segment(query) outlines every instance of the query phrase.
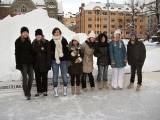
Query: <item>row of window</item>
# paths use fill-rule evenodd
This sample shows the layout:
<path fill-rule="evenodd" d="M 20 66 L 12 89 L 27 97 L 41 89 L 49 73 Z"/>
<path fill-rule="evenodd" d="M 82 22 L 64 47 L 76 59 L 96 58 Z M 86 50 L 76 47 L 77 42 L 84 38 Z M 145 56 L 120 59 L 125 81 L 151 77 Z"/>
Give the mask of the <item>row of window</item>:
<path fill-rule="evenodd" d="M 108 15 L 108 14 L 107 10 L 106 12 L 102 12 L 98 10 L 94 11 L 88 11 L 84 13 L 89 14 L 103 15 Z M 122 13 L 110 12 L 110 15 L 116 16 L 114 15 L 125 16 L 123 15 L 127 16 L 131 16 L 131 14 L 127 13 Z"/>

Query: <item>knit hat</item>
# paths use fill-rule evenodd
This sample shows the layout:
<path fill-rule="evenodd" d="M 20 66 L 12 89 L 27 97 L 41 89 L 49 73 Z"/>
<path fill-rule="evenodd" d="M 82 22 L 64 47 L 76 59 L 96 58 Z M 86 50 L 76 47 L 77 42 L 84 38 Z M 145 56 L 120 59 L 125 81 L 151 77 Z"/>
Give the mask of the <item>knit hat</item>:
<path fill-rule="evenodd" d="M 74 36 L 73 36 L 72 40 L 74 40 L 78 41 L 79 44 L 80 42 L 79 37 L 80 36 L 76 35 Z"/>
<path fill-rule="evenodd" d="M 91 31 L 88 36 L 88 38 L 95 38 L 96 36 L 94 32 L 95 31 Z"/>
<path fill-rule="evenodd" d="M 30 33 L 29 32 L 29 29 L 26 27 L 22 27 L 21 29 L 21 33 L 26 32 Z"/>
<path fill-rule="evenodd" d="M 35 32 L 35 36 L 39 35 L 43 36 L 43 32 L 42 29 L 37 29 Z"/>
<path fill-rule="evenodd" d="M 118 35 L 117 34 L 121 35 L 121 31 L 122 30 L 118 29 L 114 32 L 114 35 Z"/>

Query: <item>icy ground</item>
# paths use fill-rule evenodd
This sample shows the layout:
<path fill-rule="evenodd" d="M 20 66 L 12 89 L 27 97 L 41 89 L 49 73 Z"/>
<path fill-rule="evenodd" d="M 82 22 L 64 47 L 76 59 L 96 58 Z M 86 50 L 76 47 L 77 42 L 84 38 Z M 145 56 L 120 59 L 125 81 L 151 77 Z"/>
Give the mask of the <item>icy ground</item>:
<path fill-rule="evenodd" d="M 4 90 L 0 90 L 0 120 L 160 120 L 160 83 L 159 79 L 160 77 L 160 73 L 156 72 L 154 73 L 145 73 L 144 76 L 143 88 L 140 92 L 136 92 L 135 89 L 131 90 L 124 89 L 123 91 L 104 90 L 100 91 L 99 90 L 91 91 L 86 92 L 88 93 L 83 93 L 79 96 L 72 96 L 69 89 L 69 94 L 66 98 L 62 96 L 58 98 L 54 98 L 52 88 L 50 88 L 49 96 L 45 97 L 35 98 L 33 97 L 31 101 L 26 101 L 22 93 L 22 89 L 9 91 Z M 125 75 L 125 86 L 129 85 L 128 84 L 129 75 Z M 34 95 L 35 90 L 31 91 Z"/>

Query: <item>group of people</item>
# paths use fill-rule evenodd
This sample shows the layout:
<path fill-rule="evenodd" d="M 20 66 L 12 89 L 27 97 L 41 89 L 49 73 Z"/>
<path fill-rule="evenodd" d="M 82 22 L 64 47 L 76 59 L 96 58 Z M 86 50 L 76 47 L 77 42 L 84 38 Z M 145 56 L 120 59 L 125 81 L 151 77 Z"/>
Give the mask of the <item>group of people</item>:
<path fill-rule="evenodd" d="M 116 30 L 113 37 L 111 41 L 109 41 L 106 34 L 102 32 L 97 38 L 93 30 L 88 36 L 88 38 L 82 45 L 79 38 L 76 34 L 68 44 L 68 42 L 65 37 L 62 36 L 62 31 L 58 28 L 54 28 L 52 32 L 52 39 L 49 41 L 45 39 L 43 32 L 40 28 L 35 31 L 35 38 L 32 43 L 29 36 L 29 29 L 26 27 L 22 27 L 20 33 L 20 37 L 16 40 L 15 45 L 15 49 L 16 69 L 20 70 L 22 75 L 23 89 L 25 97 L 29 100 L 31 99 L 31 92 L 32 84 L 34 77 L 35 72 L 35 77 L 37 89 L 37 94 L 36 92 L 35 97 L 42 95 L 47 96 L 48 88 L 48 71 L 52 69 L 53 73 L 53 78 L 54 96 L 57 97 L 59 96 L 59 69 L 60 69 L 63 82 L 63 95 L 67 96 L 68 77 L 67 75 L 69 72 L 70 78 L 72 95 L 80 95 L 80 90 L 87 91 L 87 78 L 89 78 L 89 83 L 92 91 L 95 87 L 95 82 L 93 74 L 93 56 L 97 57 L 98 74 L 97 77 L 97 85 L 98 89 L 104 88 L 108 89 L 110 86 L 108 82 L 108 68 L 110 64 L 112 68 L 112 74 L 111 87 L 115 90 L 119 89 L 123 89 L 123 84 L 124 77 L 125 67 L 127 63 L 131 66 L 131 76 L 130 83 L 128 87 L 130 89 L 134 87 L 135 75 L 137 70 L 138 79 L 137 88 L 135 89 L 140 90 L 142 83 L 142 69 L 146 56 L 146 50 L 143 42 L 138 41 L 136 34 L 132 34 L 129 42 L 127 46 L 127 50 L 121 38 L 121 30 Z"/>

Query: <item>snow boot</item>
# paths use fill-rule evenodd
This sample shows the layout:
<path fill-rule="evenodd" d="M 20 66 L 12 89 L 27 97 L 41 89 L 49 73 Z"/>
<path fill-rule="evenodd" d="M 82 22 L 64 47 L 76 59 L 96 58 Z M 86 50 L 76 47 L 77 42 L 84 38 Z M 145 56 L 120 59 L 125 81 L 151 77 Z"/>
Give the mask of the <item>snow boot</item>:
<path fill-rule="evenodd" d="M 67 96 L 67 87 L 64 87 L 63 90 L 64 96 Z"/>
<path fill-rule="evenodd" d="M 42 93 L 39 93 L 35 94 L 35 97 L 39 97 L 41 94 Z"/>
<path fill-rule="evenodd" d="M 128 87 L 126 88 L 130 89 L 134 88 L 134 83 L 130 83 Z"/>
<path fill-rule="evenodd" d="M 108 89 L 109 89 L 108 81 L 104 81 L 103 84 L 103 88 Z"/>
<path fill-rule="evenodd" d="M 141 85 L 138 84 L 136 90 L 136 91 L 140 91 Z"/>
<path fill-rule="evenodd" d="M 80 95 L 80 86 L 76 86 L 76 95 Z"/>
<path fill-rule="evenodd" d="M 71 92 L 73 96 L 75 93 L 75 86 L 71 86 Z"/>
<path fill-rule="evenodd" d="M 102 88 L 102 83 L 103 82 L 99 81 L 97 83 L 97 88 L 101 90 L 103 87 Z"/>
<path fill-rule="evenodd" d="M 43 96 L 48 96 L 47 92 L 45 92 L 44 91 Z"/>
<path fill-rule="evenodd" d="M 58 92 L 58 88 L 56 86 L 54 89 L 54 96 L 57 97 L 59 96 Z"/>

